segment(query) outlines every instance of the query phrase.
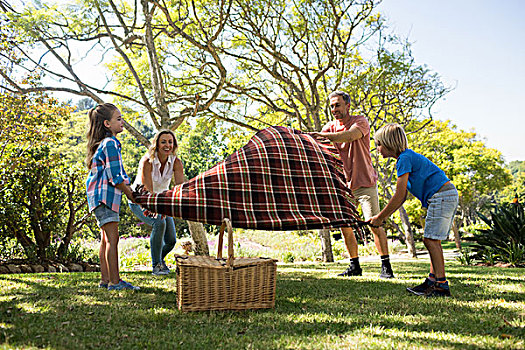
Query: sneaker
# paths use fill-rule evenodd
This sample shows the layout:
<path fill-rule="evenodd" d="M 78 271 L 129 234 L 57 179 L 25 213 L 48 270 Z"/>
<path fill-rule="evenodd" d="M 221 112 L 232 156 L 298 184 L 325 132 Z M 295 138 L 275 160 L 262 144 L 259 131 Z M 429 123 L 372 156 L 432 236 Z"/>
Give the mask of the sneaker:
<path fill-rule="evenodd" d="M 153 268 L 152 274 L 156 276 L 165 275 L 169 274 L 169 268 L 168 271 L 162 269 L 162 265 L 161 263 L 157 263 Z"/>
<path fill-rule="evenodd" d="M 108 283 L 103 282 L 101 281 L 98 286 L 98 288 L 104 289 L 108 289 Z"/>
<path fill-rule="evenodd" d="M 407 287 L 406 290 L 411 293 L 419 296 L 424 295 L 427 290 L 428 289 L 436 283 L 428 278 L 426 278 L 424 282 L 421 284 L 414 287 Z"/>
<path fill-rule="evenodd" d="M 392 270 L 391 267 L 383 265 L 379 277 L 387 279 L 394 278 L 394 275 Z"/>
<path fill-rule="evenodd" d="M 448 288 L 444 288 L 438 284 L 436 283 L 431 286 L 425 291 L 424 296 L 429 297 L 449 297 L 451 296 L 450 289 Z"/>
<path fill-rule="evenodd" d="M 125 281 L 121 279 L 118 284 L 112 285 L 108 285 L 108 290 L 121 290 L 125 289 L 134 290 L 138 290 L 141 288 L 137 286 L 134 286 L 128 282 Z"/>
<path fill-rule="evenodd" d="M 337 275 L 338 276 L 346 277 L 357 276 L 362 276 L 362 268 L 358 267 L 357 267 L 354 265 L 350 265 L 345 271 Z"/>
<path fill-rule="evenodd" d="M 165 263 L 164 260 L 161 264 L 161 271 L 165 271 L 167 275 L 168 274 L 170 273 L 170 269 L 168 267 Z"/>

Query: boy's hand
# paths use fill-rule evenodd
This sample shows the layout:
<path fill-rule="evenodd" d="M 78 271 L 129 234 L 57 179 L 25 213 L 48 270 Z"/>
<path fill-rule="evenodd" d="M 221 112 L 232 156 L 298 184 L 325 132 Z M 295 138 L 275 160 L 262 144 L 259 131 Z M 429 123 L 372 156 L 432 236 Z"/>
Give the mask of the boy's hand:
<path fill-rule="evenodd" d="M 372 227 L 379 227 L 384 225 L 385 221 L 378 218 L 378 215 L 371 217 L 368 221 Z"/>

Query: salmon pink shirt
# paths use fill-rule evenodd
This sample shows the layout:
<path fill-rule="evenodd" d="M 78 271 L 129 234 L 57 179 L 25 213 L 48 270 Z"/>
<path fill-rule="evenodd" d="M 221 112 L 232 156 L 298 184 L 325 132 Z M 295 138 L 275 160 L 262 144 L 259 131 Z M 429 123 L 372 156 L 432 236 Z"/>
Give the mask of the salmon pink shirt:
<path fill-rule="evenodd" d="M 370 126 L 367 120 L 364 116 L 347 115 L 342 122 L 337 119 L 326 124 L 321 132 L 327 132 L 334 133 L 348 130 L 355 124 L 364 136 L 359 139 L 352 142 L 337 143 L 333 143 L 338 150 L 342 160 L 344 168 L 345 175 L 351 191 L 363 187 L 375 187 L 378 176 L 372 165 L 370 150 Z"/>

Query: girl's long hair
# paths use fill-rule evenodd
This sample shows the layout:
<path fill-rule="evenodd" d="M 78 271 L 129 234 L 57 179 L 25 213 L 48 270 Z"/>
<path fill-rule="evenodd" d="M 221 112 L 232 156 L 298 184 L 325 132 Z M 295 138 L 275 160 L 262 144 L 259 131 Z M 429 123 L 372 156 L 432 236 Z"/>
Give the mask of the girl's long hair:
<path fill-rule="evenodd" d="M 104 120 L 111 120 L 114 113 L 118 109 L 115 105 L 108 103 L 100 104 L 88 111 L 89 123 L 89 128 L 87 134 L 87 146 L 86 167 L 90 170 L 93 157 L 99 145 L 104 138 L 113 136 L 111 130 L 104 125 Z"/>
<path fill-rule="evenodd" d="M 160 136 L 167 134 L 171 135 L 173 137 L 174 145 L 172 153 L 173 154 L 175 155 L 178 147 L 177 141 L 175 135 L 173 131 L 167 129 L 163 129 L 158 132 L 153 139 L 151 144 L 147 152 L 148 156 L 148 161 L 152 163 L 154 159 L 157 155 L 156 153 L 158 150 L 159 144 L 158 146 Z"/>

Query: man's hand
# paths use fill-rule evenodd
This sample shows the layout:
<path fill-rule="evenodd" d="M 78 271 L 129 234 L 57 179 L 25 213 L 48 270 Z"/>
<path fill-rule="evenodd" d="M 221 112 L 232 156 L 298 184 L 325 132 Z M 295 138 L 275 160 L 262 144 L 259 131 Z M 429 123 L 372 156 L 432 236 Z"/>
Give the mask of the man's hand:
<path fill-rule="evenodd" d="M 322 135 L 324 134 L 320 132 L 308 132 L 307 134 L 317 139 L 326 139 L 326 136 Z"/>

